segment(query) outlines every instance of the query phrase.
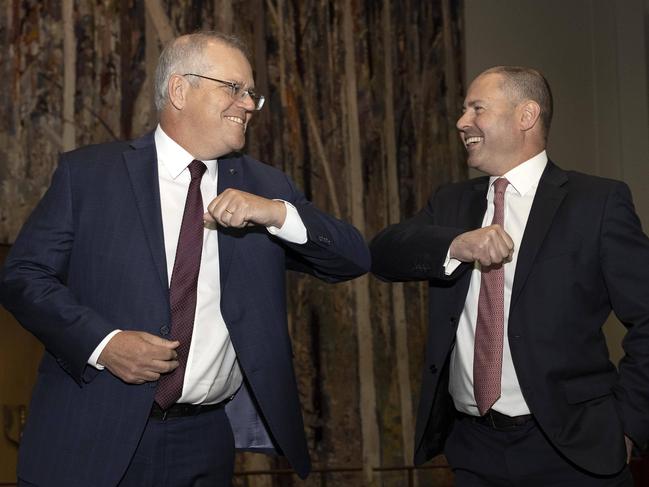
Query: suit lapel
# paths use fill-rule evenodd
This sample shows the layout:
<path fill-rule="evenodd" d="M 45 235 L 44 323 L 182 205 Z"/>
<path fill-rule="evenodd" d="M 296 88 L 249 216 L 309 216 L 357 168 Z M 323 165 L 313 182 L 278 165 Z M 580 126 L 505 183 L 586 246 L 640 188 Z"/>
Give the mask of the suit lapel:
<path fill-rule="evenodd" d="M 219 159 L 217 166 L 218 173 L 217 192 L 219 195 L 228 188 L 243 189 L 243 178 L 240 160 L 240 157 L 234 156 L 230 158 Z M 221 290 L 222 292 L 229 273 L 236 236 L 241 231 L 219 227 L 218 232 L 220 276 Z"/>
<path fill-rule="evenodd" d="M 563 186 L 567 181 L 567 177 L 564 171 L 548 160 L 548 164 L 542 176 L 533 202 L 520 247 L 513 285 L 510 309 L 514 306 L 524 286 L 537 254 L 551 225 L 557 211 L 568 190 Z"/>
<path fill-rule="evenodd" d="M 134 141 L 131 145 L 135 150 L 124 152 L 123 156 L 130 179 L 140 217 L 145 233 L 148 245 L 163 289 L 168 290 L 168 281 L 161 211 L 157 163 L 157 157 L 153 134 L 148 135 Z"/>
<path fill-rule="evenodd" d="M 460 204 L 458 208 L 458 217 L 455 226 L 473 230 L 481 227 L 487 205 L 487 201 L 486 197 L 488 188 L 489 177 L 481 177 L 471 186 L 466 188 L 461 195 Z M 456 316 L 460 316 L 465 303 L 471 278 L 471 272 L 465 272 L 456 288 L 457 290 L 457 308 L 455 312 Z"/>
<path fill-rule="evenodd" d="M 459 218 L 458 227 L 474 229 L 480 228 L 486 209 L 487 203 L 486 199 L 489 177 L 482 177 L 475 182 L 472 186 L 464 190 L 459 209 Z"/>

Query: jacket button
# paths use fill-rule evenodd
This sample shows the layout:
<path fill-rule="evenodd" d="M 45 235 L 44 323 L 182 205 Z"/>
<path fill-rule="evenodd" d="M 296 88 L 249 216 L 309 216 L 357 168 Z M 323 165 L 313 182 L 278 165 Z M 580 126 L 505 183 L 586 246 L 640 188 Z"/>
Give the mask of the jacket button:
<path fill-rule="evenodd" d="M 450 317 L 450 320 L 449 320 L 452 326 L 453 325 L 456 323 L 456 317 L 452 316 L 454 317 Z"/>
<path fill-rule="evenodd" d="M 431 374 L 433 374 L 437 373 L 437 368 L 435 364 L 431 364 L 429 367 L 429 370 Z"/>
<path fill-rule="evenodd" d="M 165 336 L 169 334 L 170 330 L 169 326 L 165 325 L 163 325 L 159 330 L 161 335 Z"/>

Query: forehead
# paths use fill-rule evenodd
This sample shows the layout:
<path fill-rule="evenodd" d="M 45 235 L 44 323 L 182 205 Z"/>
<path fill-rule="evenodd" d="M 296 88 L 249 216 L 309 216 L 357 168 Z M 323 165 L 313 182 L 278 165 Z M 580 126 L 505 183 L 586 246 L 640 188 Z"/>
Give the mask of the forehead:
<path fill-rule="evenodd" d="M 239 49 L 230 46 L 222 42 L 210 42 L 204 50 L 202 54 L 204 60 L 209 67 L 210 73 L 214 75 L 223 76 L 236 81 L 241 81 L 248 84 L 252 84 L 253 79 L 251 66 L 246 57 Z"/>
<path fill-rule="evenodd" d="M 480 100 L 498 100 L 505 99 L 506 97 L 503 87 L 503 77 L 499 74 L 495 73 L 481 74 L 472 82 L 468 90 L 465 100 L 466 104 Z"/>

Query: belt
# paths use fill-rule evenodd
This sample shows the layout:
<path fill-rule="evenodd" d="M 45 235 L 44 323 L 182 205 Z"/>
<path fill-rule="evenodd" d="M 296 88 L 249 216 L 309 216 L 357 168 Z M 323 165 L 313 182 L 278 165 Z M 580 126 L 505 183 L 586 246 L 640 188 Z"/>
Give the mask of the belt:
<path fill-rule="evenodd" d="M 496 430 L 512 430 L 524 425 L 534 420 L 534 416 L 530 414 L 515 416 L 508 416 L 491 409 L 490 408 L 484 416 L 476 416 L 470 415 L 460 412 L 458 414 L 460 418 L 476 423 L 490 427 Z"/>
<path fill-rule="evenodd" d="M 149 416 L 149 418 L 162 421 L 173 418 L 188 417 L 223 408 L 230 400 L 231 398 L 230 398 L 215 404 L 204 405 L 200 404 L 197 405 L 185 403 L 177 403 L 164 410 L 155 402 L 153 404 Z"/>

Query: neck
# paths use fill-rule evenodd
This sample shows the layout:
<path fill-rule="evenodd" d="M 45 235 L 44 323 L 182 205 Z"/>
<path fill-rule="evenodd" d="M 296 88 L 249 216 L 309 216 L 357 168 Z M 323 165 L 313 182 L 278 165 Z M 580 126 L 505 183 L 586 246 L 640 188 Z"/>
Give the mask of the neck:
<path fill-rule="evenodd" d="M 207 160 L 211 157 L 204 157 L 191 142 L 191 139 L 187 133 L 182 129 L 182 125 L 177 123 L 161 114 L 160 119 L 160 125 L 165 134 L 175 141 L 179 145 L 189 153 L 196 159 L 201 160 Z"/>
<path fill-rule="evenodd" d="M 494 171 L 494 174 L 489 174 L 492 176 L 501 176 L 505 174 L 514 168 L 518 166 L 532 158 L 542 152 L 546 148 L 540 144 L 539 146 L 532 146 L 525 148 L 525 150 L 521 151 L 500 167 L 499 167 L 497 171 Z"/>

